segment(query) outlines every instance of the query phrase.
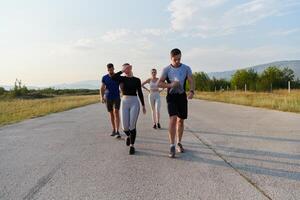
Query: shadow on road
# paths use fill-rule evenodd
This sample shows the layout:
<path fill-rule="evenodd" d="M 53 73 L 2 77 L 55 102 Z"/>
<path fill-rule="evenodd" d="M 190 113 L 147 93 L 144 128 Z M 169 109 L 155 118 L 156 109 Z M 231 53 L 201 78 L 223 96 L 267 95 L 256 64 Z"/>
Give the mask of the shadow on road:
<path fill-rule="evenodd" d="M 213 146 L 215 145 L 210 146 L 223 157 L 228 163 L 224 162 L 224 160 L 207 158 L 207 156 L 216 156 L 216 154 L 210 150 L 207 146 L 201 143 L 184 141 L 187 152 L 183 154 L 177 154 L 177 159 L 192 162 L 206 163 L 207 164 L 231 168 L 234 167 L 235 169 L 256 174 L 265 175 L 292 180 L 300 181 L 300 173 L 283 169 L 280 169 L 279 165 L 277 169 L 264 167 L 252 164 L 249 164 L 234 162 L 226 159 L 233 158 L 245 160 L 249 160 L 258 161 L 260 164 L 264 162 L 269 163 L 281 165 L 288 165 L 294 167 L 300 167 L 300 163 L 285 162 L 287 161 L 270 160 L 270 158 L 283 159 L 300 160 L 300 155 L 266 151 L 228 147 L 219 145 Z M 168 151 L 161 151 L 142 147 L 144 148 L 139 148 L 137 155 L 146 156 L 167 157 Z M 167 139 L 163 140 L 154 137 L 148 136 L 143 136 L 138 143 L 145 144 L 168 145 L 169 143 Z M 191 131 L 189 129 L 187 132 L 202 134 L 202 132 Z M 268 159 L 260 158 L 263 156 L 267 157 Z M 231 155 L 234 153 L 239 154 L 239 155 Z M 245 156 L 240 155 L 240 154 L 244 154 Z"/>

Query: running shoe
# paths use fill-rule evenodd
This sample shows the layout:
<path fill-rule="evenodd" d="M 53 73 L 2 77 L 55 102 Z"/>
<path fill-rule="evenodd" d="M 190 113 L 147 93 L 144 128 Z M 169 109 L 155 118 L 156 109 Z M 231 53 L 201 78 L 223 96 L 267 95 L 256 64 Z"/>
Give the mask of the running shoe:
<path fill-rule="evenodd" d="M 157 129 L 157 127 L 155 123 L 153 126 L 153 129 Z"/>
<path fill-rule="evenodd" d="M 129 153 L 131 155 L 135 154 L 135 148 L 132 146 L 130 146 Z"/>
<path fill-rule="evenodd" d="M 125 138 L 126 144 L 128 147 L 130 144 L 130 137 L 128 135 L 126 139 Z"/>
<path fill-rule="evenodd" d="M 120 139 L 121 137 L 120 133 L 117 131 L 115 137 L 115 138 Z"/>
<path fill-rule="evenodd" d="M 160 129 L 161 129 L 161 127 L 160 123 L 157 123 L 157 128 Z"/>
<path fill-rule="evenodd" d="M 113 130 L 110 136 L 114 137 L 114 135 L 115 137 L 117 133 L 114 131 Z"/>
<path fill-rule="evenodd" d="M 180 153 L 184 153 L 184 149 L 181 143 L 178 143 L 177 146 L 177 151 Z"/>
<path fill-rule="evenodd" d="M 171 146 L 173 147 L 170 147 L 170 151 L 169 156 L 171 158 L 175 158 L 175 152 L 176 154 L 175 146 Z"/>

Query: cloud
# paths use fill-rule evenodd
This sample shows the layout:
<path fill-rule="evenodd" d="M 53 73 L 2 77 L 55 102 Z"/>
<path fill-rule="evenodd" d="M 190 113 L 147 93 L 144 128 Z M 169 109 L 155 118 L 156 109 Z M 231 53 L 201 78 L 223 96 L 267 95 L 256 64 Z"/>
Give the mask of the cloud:
<path fill-rule="evenodd" d="M 82 38 L 74 42 L 73 46 L 76 48 L 83 49 L 93 49 L 95 48 L 95 44 L 97 39 L 93 38 Z"/>
<path fill-rule="evenodd" d="M 277 30 L 270 33 L 269 34 L 269 35 L 274 36 L 285 36 L 293 34 L 300 32 L 300 28 L 295 28 L 293 29 L 281 30 Z"/>
<path fill-rule="evenodd" d="M 161 36 L 166 35 L 172 31 L 170 29 L 166 29 L 152 28 L 146 28 L 148 29 L 144 29 L 140 31 L 140 34 L 147 35 L 157 36 Z"/>
<path fill-rule="evenodd" d="M 104 33 L 101 37 L 101 39 L 105 42 L 111 42 L 111 43 L 115 42 L 119 42 L 123 41 L 124 42 L 128 40 L 134 39 L 141 40 L 143 37 L 144 39 L 150 36 L 154 36 L 157 37 L 165 35 L 169 33 L 170 31 L 170 29 L 165 29 L 151 28 L 147 28 L 145 29 L 139 30 L 121 29 L 117 29 L 108 31 Z"/>
<path fill-rule="evenodd" d="M 122 40 L 129 36 L 132 32 L 131 30 L 127 29 L 117 29 L 115 30 L 109 31 L 107 32 L 103 35 L 102 35 L 101 39 L 106 42 L 112 42 Z"/>
<path fill-rule="evenodd" d="M 211 1 L 207 0 L 174 0 L 169 4 L 168 9 L 171 13 L 171 26 L 174 31 L 182 32 L 188 36 L 198 36 L 204 38 L 225 35 L 234 33 L 242 28 L 256 24 L 262 20 L 272 16 L 280 16 L 300 3 L 295 0 L 289 0 L 285 1 L 277 0 L 252 0 L 242 4 L 234 5 L 230 1 L 224 0 L 215 0 Z"/>

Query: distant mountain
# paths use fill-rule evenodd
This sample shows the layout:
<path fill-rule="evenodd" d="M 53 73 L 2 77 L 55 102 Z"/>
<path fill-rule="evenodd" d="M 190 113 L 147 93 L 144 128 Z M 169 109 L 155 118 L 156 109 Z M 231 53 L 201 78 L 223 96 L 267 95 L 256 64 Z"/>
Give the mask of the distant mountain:
<path fill-rule="evenodd" d="M 2 86 L 5 90 L 9 90 L 13 88 L 13 86 L 5 85 L 0 85 L 1 88 Z"/>
<path fill-rule="evenodd" d="M 245 68 L 243 69 L 248 69 L 253 68 L 256 72 L 260 73 L 264 71 L 267 67 L 272 66 L 276 66 L 282 69 L 286 67 L 290 68 L 291 69 L 295 72 L 295 76 L 298 78 L 300 78 L 300 60 L 293 60 L 289 61 L 280 61 L 264 64 L 259 65 L 251 67 Z M 208 76 L 212 78 L 213 77 L 217 78 L 218 79 L 224 78 L 225 79 L 230 80 L 232 76 L 237 70 L 229 70 L 231 71 L 215 72 L 208 73 Z"/>
<path fill-rule="evenodd" d="M 60 84 L 49 86 L 40 87 L 32 86 L 25 86 L 29 89 L 41 89 L 51 87 L 51 88 L 60 89 L 99 89 L 100 85 L 100 81 L 98 80 L 86 80 L 88 81 L 83 81 L 72 83 L 68 83 Z M 0 85 L 0 87 L 6 88 L 5 89 L 5 90 L 9 90 L 13 88 L 15 86 L 9 85 Z"/>
<path fill-rule="evenodd" d="M 80 81 L 80 82 L 60 84 L 51 86 L 50 87 L 57 89 L 99 89 L 100 85 L 100 81 L 98 80 L 88 80 L 86 81 Z"/>
<path fill-rule="evenodd" d="M 0 85 L 0 87 L 2 87 L 6 90 L 10 90 L 14 88 L 14 86 L 12 85 Z M 25 86 L 29 89 L 39 89 L 42 87 L 30 86 Z"/>

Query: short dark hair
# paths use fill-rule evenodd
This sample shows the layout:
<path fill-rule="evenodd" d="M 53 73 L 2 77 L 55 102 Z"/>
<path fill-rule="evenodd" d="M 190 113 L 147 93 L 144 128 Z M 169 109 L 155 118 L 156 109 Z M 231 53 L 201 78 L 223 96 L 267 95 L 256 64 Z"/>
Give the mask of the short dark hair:
<path fill-rule="evenodd" d="M 111 63 L 108 63 L 107 66 L 107 68 L 113 68 L 115 66 Z"/>
<path fill-rule="evenodd" d="M 151 71 L 157 71 L 156 68 L 152 68 Z"/>
<path fill-rule="evenodd" d="M 171 50 L 170 54 L 172 57 L 178 55 L 182 54 L 181 53 L 181 51 L 177 48 L 175 48 Z"/>

